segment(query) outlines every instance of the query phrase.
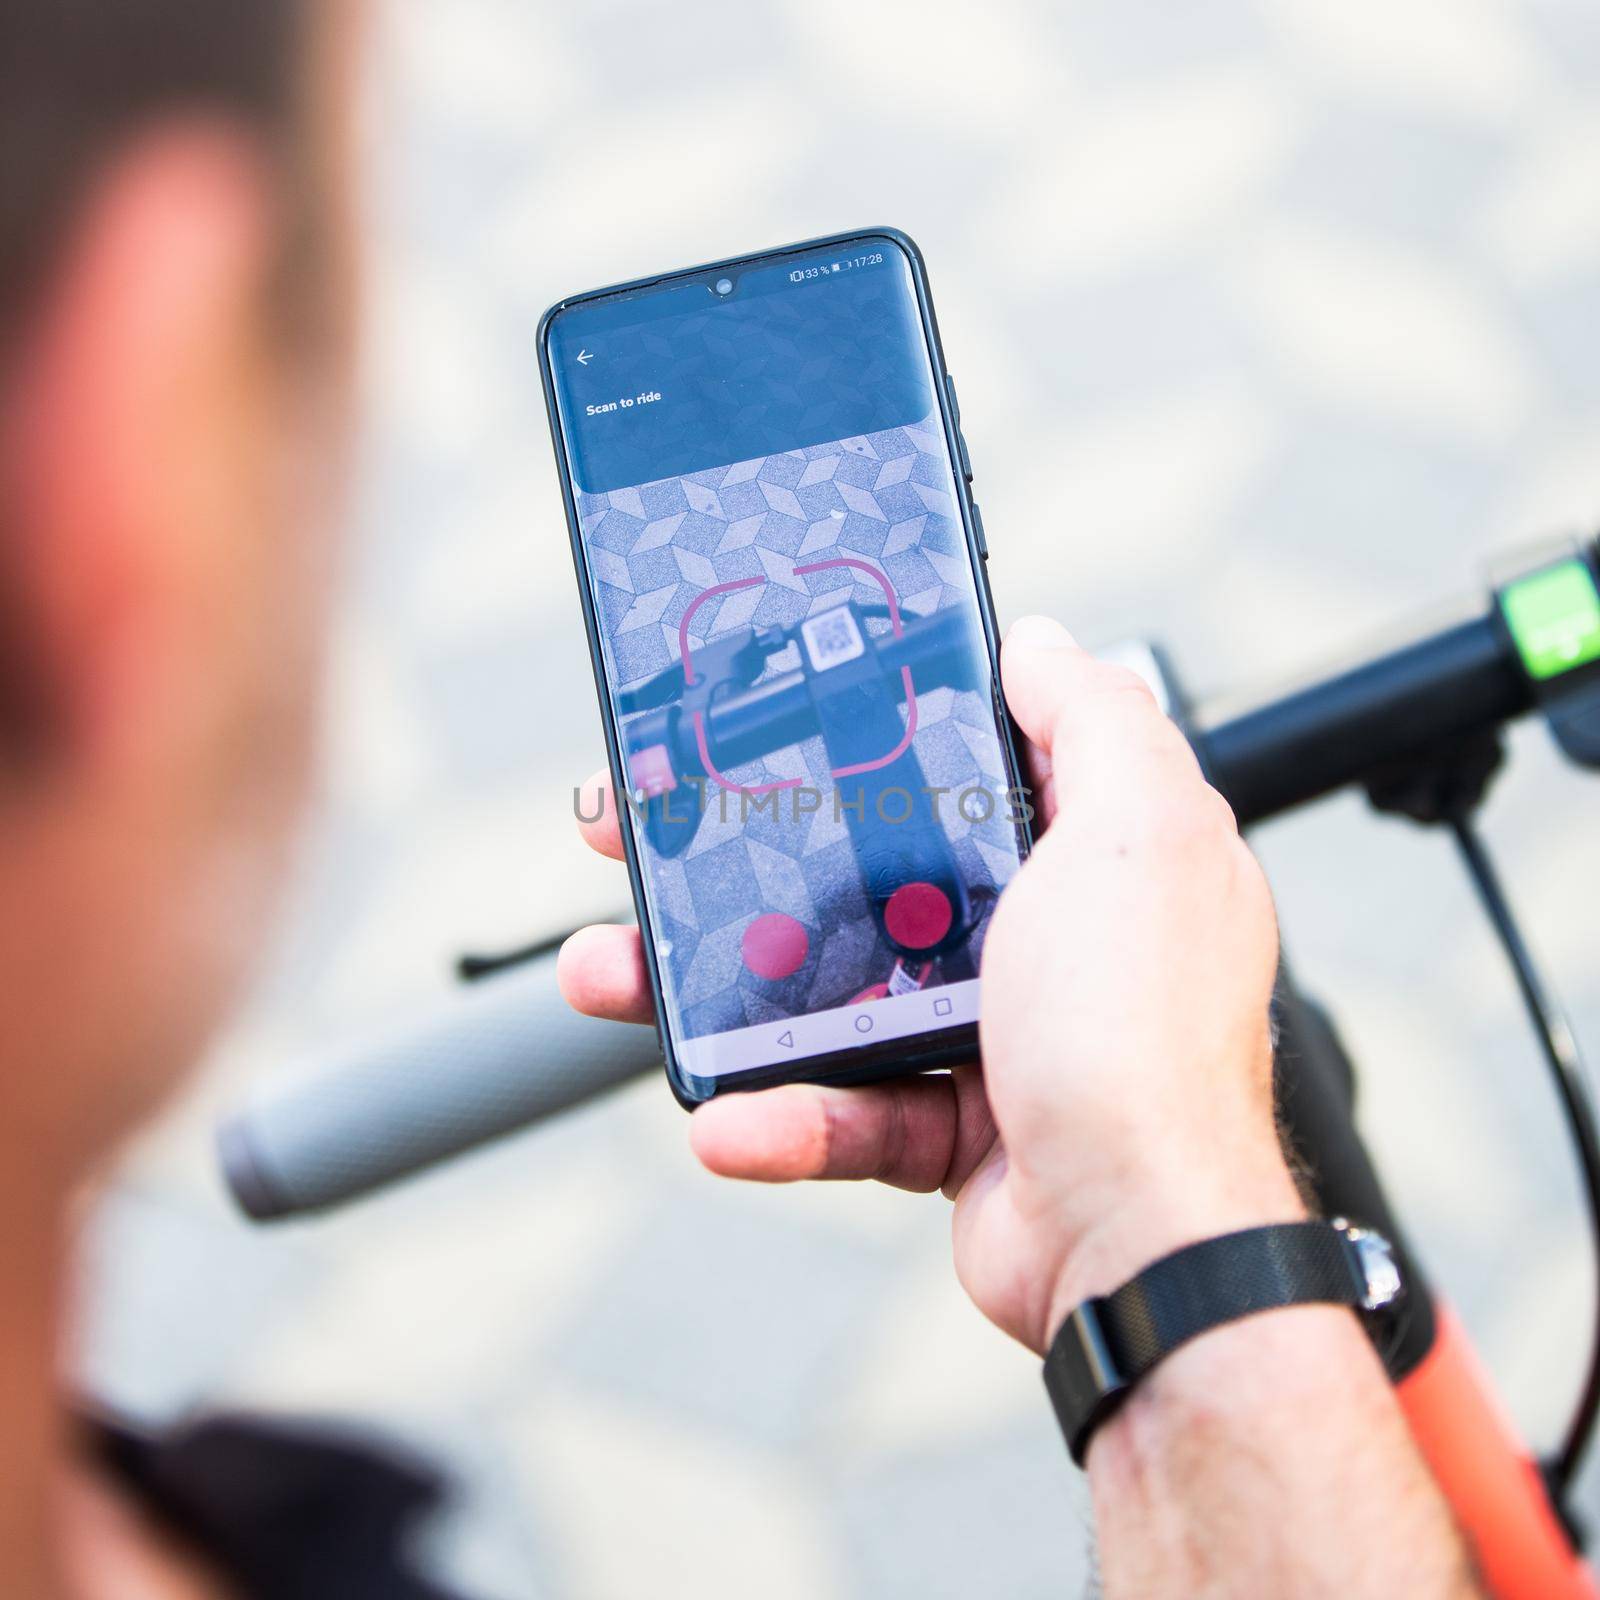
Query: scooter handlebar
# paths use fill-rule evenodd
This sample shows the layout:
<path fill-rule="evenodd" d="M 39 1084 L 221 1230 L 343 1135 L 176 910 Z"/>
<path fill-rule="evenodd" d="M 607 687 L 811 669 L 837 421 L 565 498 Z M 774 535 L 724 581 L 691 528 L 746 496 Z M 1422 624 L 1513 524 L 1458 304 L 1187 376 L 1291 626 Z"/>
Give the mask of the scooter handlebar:
<path fill-rule="evenodd" d="M 433 1015 L 356 1046 L 311 1070 L 268 1080 L 218 1129 L 218 1151 L 226 1184 L 245 1213 L 262 1223 L 322 1211 L 354 1200 L 516 1131 L 567 1111 L 661 1066 L 660 1050 L 652 1028 L 583 1018 L 569 1008 L 557 989 L 554 953 L 472 986 Z"/>

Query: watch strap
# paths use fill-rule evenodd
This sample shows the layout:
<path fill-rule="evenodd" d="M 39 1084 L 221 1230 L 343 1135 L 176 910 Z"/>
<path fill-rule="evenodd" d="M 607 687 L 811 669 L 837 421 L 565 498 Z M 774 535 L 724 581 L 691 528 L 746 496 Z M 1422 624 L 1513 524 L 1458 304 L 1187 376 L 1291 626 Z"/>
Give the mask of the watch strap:
<path fill-rule="evenodd" d="M 1054 1339 L 1045 1363 L 1045 1382 L 1075 1461 L 1082 1466 L 1093 1433 L 1119 1406 L 1142 1377 L 1174 1350 L 1209 1330 L 1264 1311 L 1306 1304 L 1334 1304 L 1374 1311 L 1391 1305 L 1401 1289 L 1392 1251 L 1383 1237 L 1340 1220 L 1296 1222 L 1253 1228 L 1191 1245 L 1160 1259 L 1111 1295 L 1086 1301 L 1066 1321 Z"/>

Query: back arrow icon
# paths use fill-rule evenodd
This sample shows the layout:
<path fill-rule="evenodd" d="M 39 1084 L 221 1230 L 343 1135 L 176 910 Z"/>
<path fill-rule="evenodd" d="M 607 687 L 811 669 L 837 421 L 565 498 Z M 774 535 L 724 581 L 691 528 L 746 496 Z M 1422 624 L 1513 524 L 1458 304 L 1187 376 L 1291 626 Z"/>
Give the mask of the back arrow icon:
<path fill-rule="evenodd" d="M 585 350 L 581 350 L 576 358 L 579 363 L 586 366 L 593 358 L 592 354 Z"/>

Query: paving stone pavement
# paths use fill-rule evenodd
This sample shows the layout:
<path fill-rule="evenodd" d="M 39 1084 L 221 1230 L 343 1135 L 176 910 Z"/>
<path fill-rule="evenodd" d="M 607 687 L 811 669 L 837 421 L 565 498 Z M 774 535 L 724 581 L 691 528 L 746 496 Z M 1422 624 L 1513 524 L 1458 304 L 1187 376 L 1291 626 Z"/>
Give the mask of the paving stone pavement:
<path fill-rule="evenodd" d="M 865 223 L 898 223 L 925 246 L 978 471 L 1002 616 L 1049 608 L 1090 641 L 1159 635 L 1203 690 L 1278 682 L 1471 588 L 1492 552 L 1600 522 L 1600 19 L 1587 0 L 1236 0 L 941 3 L 386 0 L 372 87 L 373 322 L 356 539 L 328 703 L 329 768 L 284 929 L 255 997 L 182 1108 L 132 1154 L 89 1226 L 79 1373 L 88 1385 L 153 1420 L 218 1403 L 356 1419 L 443 1455 L 463 1488 L 429 1558 L 484 1597 L 1065 1595 L 1089 1571 L 1087 1506 L 1044 1412 L 1034 1363 L 985 1329 L 950 1280 L 944 1202 L 873 1192 L 740 1192 L 697 1174 L 665 1086 L 654 1083 L 339 1218 L 274 1233 L 247 1230 L 220 1196 L 205 1135 L 218 1106 L 350 1029 L 441 993 L 457 951 L 518 943 L 618 909 L 625 885 L 571 842 L 570 789 L 601 756 L 533 352 L 540 310 L 572 289 Z M 1592 1297 L 1567 1148 L 1511 990 L 1446 844 L 1342 801 L 1276 825 L 1259 836 L 1300 972 L 1333 1003 L 1364 1070 L 1364 1112 L 1400 1205 L 1527 1428 L 1551 1440 L 1574 1391 Z M 1527 728 L 1486 823 L 1582 1035 L 1600 1042 L 1589 792 Z"/>

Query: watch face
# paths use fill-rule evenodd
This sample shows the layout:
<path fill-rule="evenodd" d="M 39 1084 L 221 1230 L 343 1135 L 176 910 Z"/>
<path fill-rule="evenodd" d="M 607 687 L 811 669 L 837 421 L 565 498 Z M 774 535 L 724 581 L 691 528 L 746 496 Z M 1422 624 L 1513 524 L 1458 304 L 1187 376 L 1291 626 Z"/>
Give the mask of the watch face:
<path fill-rule="evenodd" d="M 1345 1238 L 1351 1248 L 1366 1291 L 1358 1308 L 1372 1340 L 1391 1375 L 1395 1375 L 1396 1358 L 1404 1344 L 1410 1321 L 1408 1299 L 1399 1260 L 1390 1241 L 1375 1230 L 1357 1226 L 1342 1218 L 1335 1218 L 1332 1224 Z"/>
<path fill-rule="evenodd" d="M 1395 1304 L 1403 1294 L 1403 1283 L 1399 1265 L 1393 1247 L 1385 1237 L 1373 1230 L 1352 1225 L 1340 1219 L 1334 1223 L 1353 1246 L 1365 1286 L 1362 1309 L 1370 1313 L 1384 1310 Z"/>

